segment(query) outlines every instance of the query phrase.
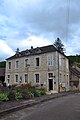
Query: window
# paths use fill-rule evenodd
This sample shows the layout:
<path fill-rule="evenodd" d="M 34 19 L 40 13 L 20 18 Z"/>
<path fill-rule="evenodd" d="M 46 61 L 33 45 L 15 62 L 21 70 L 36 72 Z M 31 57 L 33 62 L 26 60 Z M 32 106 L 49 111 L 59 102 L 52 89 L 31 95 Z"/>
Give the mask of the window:
<path fill-rule="evenodd" d="M 64 82 L 65 80 L 65 74 L 64 76 Z"/>
<path fill-rule="evenodd" d="M 29 59 L 25 59 L 25 66 L 26 68 L 29 64 Z"/>
<path fill-rule="evenodd" d="M 68 74 L 67 76 L 67 82 L 68 80 Z"/>
<path fill-rule="evenodd" d="M 52 56 L 48 56 L 48 65 L 51 66 L 52 64 Z"/>
<path fill-rule="evenodd" d="M 18 78 L 19 80 L 18 76 L 19 75 L 15 75 L 16 82 L 18 82 Z"/>
<path fill-rule="evenodd" d="M 67 76 L 67 85 L 68 83 L 68 74 Z"/>
<path fill-rule="evenodd" d="M 28 82 L 28 74 L 25 74 L 25 82 L 29 83 Z"/>
<path fill-rule="evenodd" d="M 39 66 L 39 58 L 40 57 L 36 58 L 36 66 Z"/>
<path fill-rule="evenodd" d="M 35 74 L 36 83 L 39 83 L 39 74 Z"/>
<path fill-rule="evenodd" d="M 20 68 L 19 67 L 19 60 L 16 60 L 16 69 Z"/>
<path fill-rule="evenodd" d="M 49 78 L 52 77 L 53 77 L 53 73 L 48 73 Z"/>
<path fill-rule="evenodd" d="M 68 60 L 66 60 L 66 67 L 68 70 Z"/>
<path fill-rule="evenodd" d="M 7 79 L 8 85 L 10 81 L 10 74 L 9 76 L 8 74 Z"/>
<path fill-rule="evenodd" d="M 59 80 L 60 84 L 62 79 L 62 75 L 61 72 L 59 78 L 60 76 Z"/>
<path fill-rule="evenodd" d="M 62 60 L 61 55 L 59 55 L 59 66 L 61 66 L 61 62 Z M 64 60 L 64 59 L 63 58 L 63 60 Z"/>
<path fill-rule="evenodd" d="M 11 69 L 11 62 L 8 63 L 8 68 Z"/>

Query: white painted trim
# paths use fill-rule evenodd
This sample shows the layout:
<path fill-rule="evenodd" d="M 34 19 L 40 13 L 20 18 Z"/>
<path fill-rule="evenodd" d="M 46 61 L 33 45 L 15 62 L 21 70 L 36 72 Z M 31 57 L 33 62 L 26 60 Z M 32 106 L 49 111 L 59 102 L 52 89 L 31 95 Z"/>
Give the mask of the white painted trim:
<path fill-rule="evenodd" d="M 19 69 L 20 68 L 20 61 L 21 60 L 17 59 L 15 61 L 15 69 Z M 18 61 L 19 63 L 18 64 L 18 68 L 16 68 L 16 61 Z"/>
<path fill-rule="evenodd" d="M 24 73 L 24 78 L 23 76 L 24 80 L 24 84 L 25 83 L 27 83 L 27 82 L 25 82 L 25 74 L 27 74 L 28 76 L 28 83 L 29 83 L 29 74 L 28 73 Z"/>
<path fill-rule="evenodd" d="M 54 72 L 48 72 L 47 75 L 47 86 L 49 91 L 49 79 L 51 79 L 53 80 L 53 92 L 54 90 L 54 77 L 52 77 L 49 78 L 48 74 L 51 73 L 53 73 L 53 76 L 54 76 Z"/>
<path fill-rule="evenodd" d="M 53 66 L 53 54 L 49 53 L 47 56 L 47 66 Z M 50 65 L 48 64 L 49 58 L 50 56 L 50 63 L 52 59 L 52 65 Z M 51 59 L 51 57 L 52 57 L 52 58 Z"/>
<path fill-rule="evenodd" d="M 28 59 L 28 64 L 30 64 L 30 58 L 29 57 L 25 57 L 24 60 L 24 68 L 28 68 L 25 66 L 25 60 Z"/>
<path fill-rule="evenodd" d="M 34 75 L 34 83 L 36 84 L 40 84 L 41 80 L 40 82 L 41 79 L 40 74 L 39 72 L 35 72 Z M 35 74 L 39 74 L 39 83 L 36 83 Z"/>
<path fill-rule="evenodd" d="M 41 64 L 41 56 L 38 55 L 34 57 L 34 63 L 36 68 L 40 68 Z M 36 58 L 39 58 L 39 66 L 36 66 Z"/>
<path fill-rule="evenodd" d="M 14 83 L 21 83 L 20 82 L 20 78 L 19 77 L 20 77 L 19 74 L 20 73 L 16 73 L 14 74 Z M 16 77 L 15 76 L 18 75 L 18 81 L 19 82 L 16 82 Z"/>

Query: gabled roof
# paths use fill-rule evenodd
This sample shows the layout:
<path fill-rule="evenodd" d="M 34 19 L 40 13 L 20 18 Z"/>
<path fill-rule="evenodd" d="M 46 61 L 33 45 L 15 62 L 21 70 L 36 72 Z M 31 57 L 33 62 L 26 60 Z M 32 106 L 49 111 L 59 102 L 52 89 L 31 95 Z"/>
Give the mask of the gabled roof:
<path fill-rule="evenodd" d="M 70 72 L 74 74 L 75 75 L 80 78 L 80 71 L 75 68 L 71 67 L 70 68 Z"/>
<path fill-rule="evenodd" d="M 9 60 L 22 57 L 35 55 L 47 53 L 52 52 L 58 51 L 60 53 L 53 45 L 49 45 L 47 46 L 39 47 L 35 48 L 32 48 L 28 50 L 28 49 L 24 51 L 19 52 L 19 53 L 12 56 L 6 59 L 7 60 Z M 62 54 L 66 57 L 63 53 L 60 54 Z"/>

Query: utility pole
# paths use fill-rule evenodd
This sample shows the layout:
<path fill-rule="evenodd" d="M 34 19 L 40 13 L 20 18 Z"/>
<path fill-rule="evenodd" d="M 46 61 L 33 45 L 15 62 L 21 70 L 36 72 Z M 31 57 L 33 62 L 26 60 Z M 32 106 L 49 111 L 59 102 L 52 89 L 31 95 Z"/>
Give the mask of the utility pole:
<path fill-rule="evenodd" d="M 59 77 L 59 51 L 58 53 L 58 57 L 57 55 L 58 63 L 58 93 L 60 93 L 60 88 Z"/>

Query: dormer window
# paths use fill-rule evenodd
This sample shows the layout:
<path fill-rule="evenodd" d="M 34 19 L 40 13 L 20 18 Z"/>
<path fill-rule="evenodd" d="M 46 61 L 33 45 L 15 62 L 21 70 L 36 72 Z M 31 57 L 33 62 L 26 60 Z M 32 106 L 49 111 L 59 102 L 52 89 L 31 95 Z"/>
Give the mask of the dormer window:
<path fill-rule="evenodd" d="M 28 49 L 25 51 L 25 55 L 29 55 L 30 53 Z"/>
<path fill-rule="evenodd" d="M 35 51 L 37 53 L 41 53 L 41 52 L 40 48 L 37 47 Z"/>

